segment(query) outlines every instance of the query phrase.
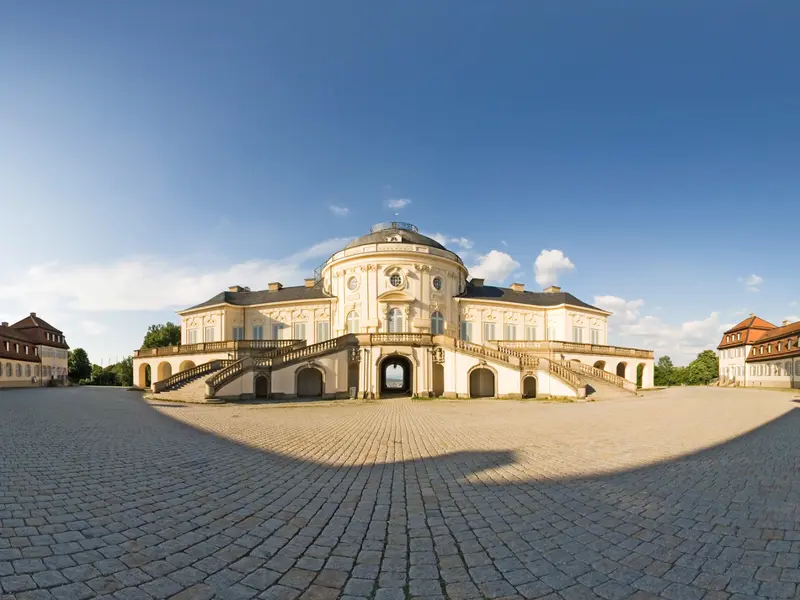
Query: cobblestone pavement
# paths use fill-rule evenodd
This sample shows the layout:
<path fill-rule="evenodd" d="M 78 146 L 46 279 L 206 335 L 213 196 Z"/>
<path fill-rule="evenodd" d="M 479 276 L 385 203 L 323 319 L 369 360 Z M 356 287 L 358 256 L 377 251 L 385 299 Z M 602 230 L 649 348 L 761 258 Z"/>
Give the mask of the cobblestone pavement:
<path fill-rule="evenodd" d="M 375 598 L 381 600 L 413 598 L 602 598 L 609 599 L 661 597 L 678 600 L 760 597 L 800 598 L 800 421 L 792 393 L 715 389 L 657 391 L 641 399 L 595 404 L 551 404 L 505 401 L 422 402 L 406 400 L 324 406 L 195 406 L 145 402 L 129 391 L 83 388 L 0 392 L 0 599 L 5 600 L 108 598 L 119 599 Z"/>

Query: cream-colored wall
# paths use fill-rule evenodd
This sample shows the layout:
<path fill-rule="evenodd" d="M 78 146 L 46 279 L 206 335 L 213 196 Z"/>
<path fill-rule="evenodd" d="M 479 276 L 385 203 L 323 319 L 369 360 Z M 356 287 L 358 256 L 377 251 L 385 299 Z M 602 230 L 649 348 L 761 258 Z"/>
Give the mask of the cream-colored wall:
<path fill-rule="evenodd" d="M 749 375 L 746 364 L 746 358 L 751 350 L 751 345 L 745 345 L 740 347 L 718 350 L 719 368 L 720 379 L 727 380 L 734 380 L 738 382 L 743 382 L 747 380 Z M 731 369 L 734 369 L 733 374 L 731 374 Z"/>
<path fill-rule="evenodd" d="M 0 387 L 34 387 L 39 385 L 38 379 L 40 372 L 40 363 L 10 359 L 0 358 Z M 8 365 L 11 365 L 11 375 L 8 374 Z M 20 375 L 17 374 L 17 366 L 20 370 Z M 37 383 L 31 380 L 37 378 Z"/>
<path fill-rule="evenodd" d="M 205 327 L 214 328 L 214 341 L 229 341 L 234 339 L 234 327 L 244 327 L 244 339 L 253 340 L 253 328 L 260 325 L 263 329 L 263 340 L 274 340 L 274 325 L 282 325 L 280 339 L 294 339 L 294 325 L 299 322 L 305 325 L 307 343 L 317 343 L 317 322 L 330 322 L 331 304 L 329 300 L 308 303 L 308 301 L 271 303 L 262 306 L 240 307 L 225 306 L 209 310 L 200 310 L 183 313 L 181 319 L 181 344 L 189 344 L 189 329 L 198 329 L 198 343 L 204 341 Z M 334 337 L 333 327 L 330 327 L 330 337 Z"/>
<path fill-rule="evenodd" d="M 465 270 L 457 261 L 440 256 L 415 255 L 410 252 L 389 252 L 379 255 L 366 253 L 331 261 L 323 271 L 325 288 L 336 297 L 333 316 L 334 337 L 347 332 L 347 317 L 353 310 L 359 314 L 359 333 L 388 332 L 388 311 L 397 308 L 404 312 L 404 332 L 429 333 L 431 325 L 431 316 L 435 310 L 443 314 L 446 330 L 456 336 L 458 319 L 452 296 L 459 294 Z M 390 284 L 390 276 L 396 273 L 402 277 L 402 285 L 396 288 Z M 435 277 L 442 279 L 442 290 L 437 290 L 432 286 Z M 351 279 L 356 281 L 358 286 L 354 291 L 348 287 Z"/>
<path fill-rule="evenodd" d="M 484 324 L 491 323 L 495 324 L 494 340 L 506 340 L 506 325 L 510 324 L 516 327 L 516 341 L 526 340 L 526 327 L 531 326 L 535 327 L 535 341 L 553 340 L 560 341 L 573 341 L 573 326 L 580 327 L 583 332 L 582 343 L 592 343 L 591 329 L 597 329 L 599 338 L 596 343 L 602 345 L 606 344 L 607 326 L 607 317 L 603 314 L 571 307 L 560 307 L 548 308 L 480 300 L 457 300 L 460 307 L 460 320 L 472 323 L 472 342 L 485 345 L 493 340 L 484 339 Z"/>
<path fill-rule="evenodd" d="M 800 388 L 800 359 L 796 358 L 786 358 L 770 361 L 763 361 L 747 364 L 747 380 L 746 385 L 756 387 L 769 387 Z M 791 373 L 787 373 L 787 365 L 788 369 Z"/>
<path fill-rule="evenodd" d="M 324 395 L 331 397 L 346 394 L 348 390 L 348 372 L 347 349 L 339 352 L 321 357 L 313 360 L 311 366 L 322 371 L 324 384 Z M 296 393 L 296 379 L 298 371 L 309 366 L 307 363 L 289 365 L 273 371 L 272 388 L 272 393 L 292 395 Z"/>
<path fill-rule="evenodd" d="M 41 345 L 38 350 L 40 356 L 42 368 L 41 372 L 43 377 L 66 378 L 68 374 L 68 350 Z"/>
<path fill-rule="evenodd" d="M 214 352 L 212 353 L 186 354 L 177 354 L 173 356 L 162 356 L 134 357 L 133 362 L 133 378 L 135 387 L 145 387 L 144 381 L 142 381 L 140 375 L 142 365 L 148 365 L 151 367 L 151 383 L 160 381 L 176 374 L 181 371 L 191 367 L 193 365 L 183 365 L 183 363 L 190 362 L 197 366 L 214 360 L 229 359 L 228 352 Z M 159 377 L 159 374 L 170 373 L 165 377 Z"/>

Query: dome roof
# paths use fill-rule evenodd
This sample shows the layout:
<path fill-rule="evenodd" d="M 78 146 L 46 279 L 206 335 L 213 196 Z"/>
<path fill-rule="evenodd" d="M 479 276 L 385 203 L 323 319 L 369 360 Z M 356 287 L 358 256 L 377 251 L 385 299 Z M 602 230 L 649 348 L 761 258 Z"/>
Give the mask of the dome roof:
<path fill-rule="evenodd" d="M 392 241 L 394 236 L 399 236 L 401 243 L 409 243 L 427 246 L 443 250 L 448 250 L 444 246 L 435 240 L 427 236 L 420 234 L 417 227 L 409 223 L 395 222 L 387 222 L 374 225 L 369 234 L 359 237 L 355 239 L 345 246 L 345 249 L 356 247 L 369 244 L 384 243 Z"/>

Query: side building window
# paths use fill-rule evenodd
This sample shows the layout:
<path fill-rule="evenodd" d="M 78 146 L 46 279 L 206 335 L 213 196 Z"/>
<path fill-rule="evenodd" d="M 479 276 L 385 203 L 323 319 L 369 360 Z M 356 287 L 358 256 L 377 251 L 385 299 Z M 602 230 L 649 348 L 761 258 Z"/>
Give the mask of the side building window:
<path fill-rule="evenodd" d="M 233 340 L 244 340 L 244 327 L 233 327 L 232 334 L 233 332 Z"/>
<path fill-rule="evenodd" d="M 483 323 L 483 344 L 491 340 L 496 340 L 495 329 L 495 323 Z"/>
<path fill-rule="evenodd" d="M 434 335 L 440 335 L 444 333 L 444 320 L 443 316 L 440 312 L 436 311 L 431 315 L 431 333 Z"/>
<path fill-rule="evenodd" d="M 504 330 L 504 340 L 512 341 L 516 340 L 516 326 L 512 324 L 506 324 Z"/>
<path fill-rule="evenodd" d="M 346 323 L 347 321 L 347 333 L 352 334 L 359 333 L 360 329 L 359 320 L 359 314 L 355 311 L 351 311 L 347 316 Z"/>
<path fill-rule="evenodd" d="M 330 329 L 329 322 L 325 321 L 326 322 L 318 322 L 316 325 L 316 343 L 327 341 L 330 337 Z"/>
<path fill-rule="evenodd" d="M 537 339 L 537 328 L 534 326 L 525 326 L 525 339 L 528 341 L 533 341 Z"/>
<path fill-rule="evenodd" d="M 573 337 L 572 341 L 574 342 L 581 343 L 583 342 L 583 328 L 579 327 L 573 327 Z"/>
<path fill-rule="evenodd" d="M 204 330 L 204 342 L 213 342 L 216 340 L 214 339 L 215 333 L 215 328 L 213 327 L 205 327 Z"/>
<path fill-rule="evenodd" d="M 306 323 L 295 323 L 293 326 L 293 339 L 298 340 L 306 340 Z"/>
<path fill-rule="evenodd" d="M 591 342 L 593 345 L 597 345 L 601 344 L 600 337 L 601 330 L 597 329 L 592 329 L 591 332 Z"/>
<path fill-rule="evenodd" d="M 199 336 L 199 330 L 195 328 L 196 329 L 191 329 L 187 330 L 187 344 L 196 344 L 200 341 L 198 340 Z"/>
<path fill-rule="evenodd" d="M 254 340 L 263 340 L 264 338 L 263 326 L 261 325 L 254 325 L 252 328 L 253 335 L 252 338 Z"/>

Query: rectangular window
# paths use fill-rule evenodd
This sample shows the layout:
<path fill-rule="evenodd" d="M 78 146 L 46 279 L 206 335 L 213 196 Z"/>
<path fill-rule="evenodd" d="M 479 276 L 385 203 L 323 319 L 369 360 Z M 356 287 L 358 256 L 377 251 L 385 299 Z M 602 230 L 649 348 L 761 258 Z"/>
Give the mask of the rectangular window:
<path fill-rule="evenodd" d="M 283 324 L 277 323 L 279 324 L 273 324 L 272 329 L 272 339 L 277 340 L 282 339 L 282 332 L 284 328 Z"/>
<path fill-rule="evenodd" d="M 244 327 L 233 327 L 233 339 L 236 340 L 244 340 Z"/>
<path fill-rule="evenodd" d="M 306 327 L 305 323 L 295 323 L 293 326 L 293 339 L 298 340 L 306 340 Z"/>
<path fill-rule="evenodd" d="M 573 327 L 573 342 L 582 343 L 583 341 L 583 328 L 579 327 Z"/>
<path fill-rule="evenodd" d="M 461 334 L 461 339 L 468 342 L 472 341 L 472 322 L 461 322 L 461 329 L 460 336 Z"/>
<path fill-rule="evenodd" d="M 516 326 L 512 324 L 506 324 L 505 326 L 504 339 L 512 341 L 516 339 Z"/>
<path fill-rule="evenodd" d="M 495 323 L 484 323 L 483 328 L 483 342 L 485 343 L 488 341 L 496 339 L 495 332 Z"/>
<path fill-rule="evenodd" d="M 548 326 L 547 331 L 547 339 L 550 340 L 556 340 L 556 328 L 553 326 Z"/>
<path fill-rule="evenodd" d="M 204 330 L 204 342 L 214 342 L 214 333 L 215 335 L 214 327 L 205 327 Z"/>
<path fill-rule="evenodd" d="M 263 327 L 262 325 L 254 325 L 252 328 L 253 335 L 252 338 L 254 340 L 264 340 Z"/>
<path fill-rule="evenodd" d="M 601 340 L 600 333 L 601 335 L 601 330 L 597 329 L 592 329 L 591 332 L 591 342 L 593 345 L 597 345 L 601 344 Z"/>
<path fill-rule="evenodd" d="M 29 353 L 29 346 L 26 345 L 25 348 L 25 354 L 28 355 Z"/>
<path fill-rule="evenodd" d="M 327 341 L 330 337 L 330 331 L 329 322 L 318 322 L 316 326 L 316 343 Z"/>
<path fill-rule="evenodd" d="M 535 326 L 525 326 L 525 339 L 529 341 L 533 341 L 537 339 L 537 332 Z"/>
<path fill-rule="evenodd" d="M 197 344 L 198 342 L 199 333 L 198 329 L 189 329 L 187 332 L 187 344 Z"/>

